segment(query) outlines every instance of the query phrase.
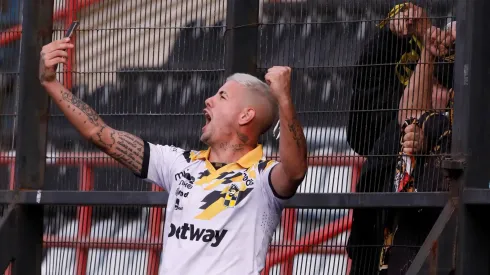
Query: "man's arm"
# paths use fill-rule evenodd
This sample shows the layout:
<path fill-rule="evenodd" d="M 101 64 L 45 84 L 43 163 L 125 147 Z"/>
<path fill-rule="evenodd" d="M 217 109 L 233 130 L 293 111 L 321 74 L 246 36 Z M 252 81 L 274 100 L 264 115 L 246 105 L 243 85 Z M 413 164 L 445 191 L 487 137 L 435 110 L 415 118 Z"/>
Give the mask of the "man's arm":
<path fill-rule="evenodd" d="M 413 118 L 418 118 L 425 112 L 432 108 L 431 99 L 432 101 L 432 84 L 434 68 L 434 57 L 425 46 L 422 50 L 420 60 L 410 78 L 409 83 L 405 89 L 399 105 L 398 121 L 401 126 L 404 123 L 406 119 Z"/>
<path fill-rule="evenodd" d="M 388 29 L 378 29 L 373 36 L 364 46 L 356 63 L 357 67 L 351 74 L 357 80 L 352 83 L 352 94 L 350 100 L 350 109 L 346 133 L 347 141 L 351 147 L 357 154 L 365 156 L 369 154 L 392 120 L 397 119 L 398 112 L 398 108 L 403 91 L 402 85 L 395 75 L 395 65 L 387 66 L 381 66 L 376 64 L 394 64 L 399 61 L 399 49 L 394 48 L 395 44 L 403 51 L 408 48 L 408 39 L 399 37 L 395 35 Z"/>
<path fill-rule="evenodd" d="M 291 69 L 288 67 L 272 67 L 268 72 L 265 78 L 271 87 L 271 91 L 277 100 L 279 108 L 280 132 L 280 143 L 279 147 L 280 163 L 271 171 L 271 183 L 277 195 L 287 198 L 294 195 L 300 183 L 302 182 L 307 170 L 307 151 L 306 140 L 301 126 L 296 116 L 290 93 L 290 81 Z"/>
<path fill-rule="evenodd" d="M 63 39 L 51 43 L 43 47 L 41 54 L 39 78 L 43 86 L 53 100 L 71 123 L 81 134 L 84 138 L 89 139 L 92 143 L 126 167 L 133 171 L 135 174 L 140 175 L 143 167 L 144 143 L 140 138 L 125 132 L 115 130 L 106 125 L 96 112 L 92 108 L 75 96 L 57 81 L 55 72 L 57 64 L 66 62 L 67 54 L 65 50 L 72 47 L 68 39 Z"/>

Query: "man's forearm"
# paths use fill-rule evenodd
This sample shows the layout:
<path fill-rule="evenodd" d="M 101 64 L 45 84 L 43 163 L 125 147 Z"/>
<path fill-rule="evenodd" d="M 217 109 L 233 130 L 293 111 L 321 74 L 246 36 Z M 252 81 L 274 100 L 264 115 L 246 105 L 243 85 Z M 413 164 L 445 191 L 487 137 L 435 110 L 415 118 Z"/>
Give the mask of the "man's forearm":
<path fill-rule="evenodd" d="M 104 123 L 96 112 L 89 106 L 70 92 L 57 81 L 52 81 L 54 82 L 43 83 L 44 87 L 53 100 L 73 126 L 82 134 L 82 136 L 88 139 L 104 125 Z"/>
<path fill-rule="evenodd" d="M 279 151 L 281 163 L 284 167 L 284 171 L 290 179 L 299 181 L 303 179 L 307 168 L 307 150 L 306 141 L 301 124 L 296 117 L 296 113 L 293 105 L 290 99 L 279 103 L 280 131 L 280 140 Z"/>
<path fill-rule="evenodd" d="M 419 62 L 416 67 L 415 71 L 411 75 L 409 83 L 405 89 L 402 99 L 400 100 L 399 111 L 399 123 L 402 124 L 407 119 L 412 117 L 417 118 L 426 111 L 431 109 L 432 93 L 432 83 L 434 67 L 434 57 L 430 54 L 428 50 L 424 49 L 423 48 Z"/>
<path fill-rule="evenodd" d="M 96 112 L 88 105 L 78 98 L 56 81 L 45 83 L 43 85 L 51 97 L 74 127 L 81 133 L 84 138 L 88 139 L 96 146 L 135 173 L 140 174 L 143 166 L 144 144 L 140 138 L 131 134 L 113 129 L 105 124 Z"/>

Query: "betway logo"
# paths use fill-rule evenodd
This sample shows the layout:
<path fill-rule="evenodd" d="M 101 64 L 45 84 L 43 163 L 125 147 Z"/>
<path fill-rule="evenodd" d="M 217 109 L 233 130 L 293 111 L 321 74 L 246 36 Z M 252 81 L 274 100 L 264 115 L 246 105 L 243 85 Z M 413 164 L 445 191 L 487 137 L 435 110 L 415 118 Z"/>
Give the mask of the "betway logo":
<path fill-rule="evenodd" d="M 205 229 L 197 228 L 192 224 L 185 223 L 181 226 L 176 226 L 172 223 L 170 226 L 170 232 L 167 237 L 174 237 L 174 236 L 178 239 L 188 240 L 195 241 L 200 241 L 208 243 L 211 242 L 211 247 L 217 247 L 221 242 L 228 231 L 227 229 L 219 230 Z"/>

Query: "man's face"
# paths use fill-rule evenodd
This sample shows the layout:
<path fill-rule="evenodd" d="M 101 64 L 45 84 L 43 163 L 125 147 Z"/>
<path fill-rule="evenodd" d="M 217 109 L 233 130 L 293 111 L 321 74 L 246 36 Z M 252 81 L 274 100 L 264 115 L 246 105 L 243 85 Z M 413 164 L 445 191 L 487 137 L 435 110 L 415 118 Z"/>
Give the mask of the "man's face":
<path fill-rule="evenodd" d="M 244 106 L 246 92 L 246 88 L 240 84 L 234 81 L 228 81 L 220 88 L 216 94 L 205 101 L 206 106 L 204 110 L 204 114 L 206 119 L 206 123 L 202 130 L 201 141 L 210 146 L 218 143 L 227 141 L 236 133 L 238 126 L 238 121 L 239 115 Z"/>

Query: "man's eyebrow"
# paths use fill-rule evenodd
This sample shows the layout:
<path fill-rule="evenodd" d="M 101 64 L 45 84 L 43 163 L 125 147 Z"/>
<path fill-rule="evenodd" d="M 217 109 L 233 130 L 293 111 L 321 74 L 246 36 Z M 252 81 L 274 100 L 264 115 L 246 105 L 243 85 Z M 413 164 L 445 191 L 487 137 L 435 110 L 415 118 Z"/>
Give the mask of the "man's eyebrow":
<path fill-rule="evenodd" d="M 222 95 L 224 95 L 228 96 L 228 93 L 227 92 L 222 90 L 223 91 L 218 92 Z"/>

